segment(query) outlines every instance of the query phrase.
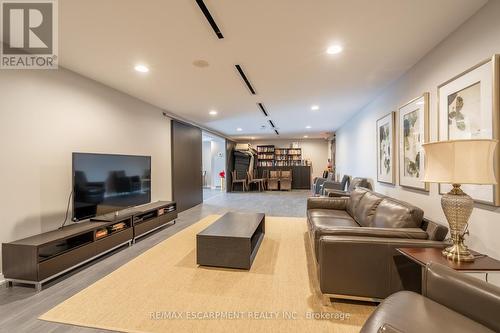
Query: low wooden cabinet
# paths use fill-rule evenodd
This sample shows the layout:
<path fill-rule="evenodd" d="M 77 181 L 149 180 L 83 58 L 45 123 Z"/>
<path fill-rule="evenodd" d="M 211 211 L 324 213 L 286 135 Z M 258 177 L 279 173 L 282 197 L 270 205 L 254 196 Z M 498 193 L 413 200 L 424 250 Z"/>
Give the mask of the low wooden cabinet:
<path fill-rule="evenodd" d="M 259 167 L 258 171 L 259 176 L 262 175 L 262 170 L 292 170 L 292 189 L 311 189 L 311 166 L 274 166 L 272 167 Z"/>
<path fill-rule="evenodd" d="M 120 211 L 118 215 L 113 214 L 109 214 L 94 218 L 95 221 L 105 221 L 109 222 L 120 218 L 120 216 L 130 216 L 133 221 L 133 243 L 139 238 L 144 236 L 162 227 L 166 224 L 173 221 L 177 218 L 177 206 L 176 202 L 168 201 L 159 201 L 156 202 Z"/>
<path fill-rule="evenodd" d="M 136 239 L 156 230 L 170 222 L 174 222 L 177 217 L 176 202 L 159 201 L 154 203 L 128 209 L 112 214 L 97 217 L 89 221 L 72 224 L 60 229 L 36 235 L 9 243 L 2 243 L 2 269 L 4 277 L 10 283 L 15 282 L 33 284 L 40 291 L 42 283 L 61 275 L 106 253 L 125 245 L 131 245 Z"/>
<path fill-rule="evenodd" d="M 177 211 L 175 203 L 171 203 L 165 204 L 158 207 L 157 205 L 145 206 L 141 212 L 134 215 L 134 236 L 133 243 L 139 238 L 144 236 L 152 232 L 177 218 Z"/>

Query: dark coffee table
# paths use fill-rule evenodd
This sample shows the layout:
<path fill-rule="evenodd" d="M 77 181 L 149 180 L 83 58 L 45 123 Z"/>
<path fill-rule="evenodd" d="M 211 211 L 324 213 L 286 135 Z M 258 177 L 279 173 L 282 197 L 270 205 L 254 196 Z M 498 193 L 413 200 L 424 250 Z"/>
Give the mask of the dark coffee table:
<path fill-rule="evenodd" d="M 231 212 L 224 215 L 204 230 L 197 234 L 197 265 L 245 269 L 250 269 L 264 236 L 265 230 L 265 214 L 261 213 L 237 213 Z"/>

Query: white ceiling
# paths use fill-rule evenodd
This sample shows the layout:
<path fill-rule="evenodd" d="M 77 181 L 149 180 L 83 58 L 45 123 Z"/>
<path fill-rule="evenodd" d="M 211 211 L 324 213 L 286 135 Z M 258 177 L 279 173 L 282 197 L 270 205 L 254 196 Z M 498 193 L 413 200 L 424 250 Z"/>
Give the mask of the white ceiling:
<path fill-rule="evenodd" d="M 487 0 L 261 0 L 204 0 L 225 37 L 222 41 L 217 38 L 194 0 L 65 0 L 59 2 L 60 62 L 62 66 L 134 96 L 194 122 L 233 137 L 276 137 L 256 103 L 264 104 L 283 137 L 319 137 L 336 129 L 392 82 L 399 77 L 482 6 Z M 255 96 L 250 94 L 233 67 L 240 63 L 257 91 Z M 342 43 L 345 52 L 332 56 L 324 52 L 331 43 Z M 146 74 L 136 73 L 133 68 L 136 63 L 144 63 L 152 69 Z M 200 59 L 208 61 L 209 66 L 204 68 L 194 67 L 192 62 Z M 216 118 L 207 114 L 212 109 L 219 111 Z M 314 103 L 321 107 L 317 112 L 309 109 Z"/>
<path fill-rule="evenodd" d="M 213 134 L 206 131 L 202 131 L 202 142 L 213 141 L 224 143 L 224 139 L 218 136 Z"/>

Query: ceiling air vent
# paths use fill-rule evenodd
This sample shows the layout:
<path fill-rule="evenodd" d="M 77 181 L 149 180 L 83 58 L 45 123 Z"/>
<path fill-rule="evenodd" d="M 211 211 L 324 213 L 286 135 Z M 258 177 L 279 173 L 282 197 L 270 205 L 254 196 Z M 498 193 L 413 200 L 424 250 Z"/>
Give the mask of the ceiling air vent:
<path fill-rule="evenodd" d="M 236 68 L 241 77 L 247 86 L 251 93 L 251 94 L 255 95 L 256 93 L 254 89 L 248 79 L 246 75 L 242 69 L 240 65 L 235 65 Z"/>
<path fill-rule="evenodd" d="M 200 8 L 206 18 L 217 36 L 219 39 L 223 39 L 224 37 L 216 23 L 205 4 L 203 0 L 196 0 L 196 2 Z"/>
<path fill-rule="evenodd" d="M 267 117 L 268 117 L 268 114 L 264 107 L 262 103 L 257 103 L 263 114 Z"/>

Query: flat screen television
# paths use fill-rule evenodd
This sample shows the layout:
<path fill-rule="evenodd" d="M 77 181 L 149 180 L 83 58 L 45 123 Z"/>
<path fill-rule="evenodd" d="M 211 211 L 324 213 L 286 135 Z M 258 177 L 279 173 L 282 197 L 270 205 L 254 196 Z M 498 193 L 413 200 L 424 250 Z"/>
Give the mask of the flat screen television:
<path fill-rule="evenodd" d="M 73 177 L 73 220 L 77 221 L 111 213 L 133 206 L 149 203 L 151 199 L 151 156 L 118 155 L 112 154 L 82 153 L 73 153 L 72 171 Z"/>

